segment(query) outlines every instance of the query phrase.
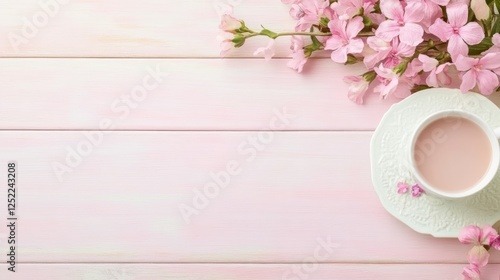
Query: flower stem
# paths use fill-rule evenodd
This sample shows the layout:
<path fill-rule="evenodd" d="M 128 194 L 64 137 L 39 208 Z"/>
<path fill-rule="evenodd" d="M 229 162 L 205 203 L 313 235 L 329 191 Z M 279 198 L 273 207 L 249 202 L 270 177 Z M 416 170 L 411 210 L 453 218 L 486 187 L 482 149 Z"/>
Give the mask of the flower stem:
<path fill-rule="evenodd" d="M 248 38 L 255 37 L 263 34 L 257 33 L 250 33 L 246 35 L 245 34 L 245 39 Z"/>
<path fill-rule="evenodd" d="M 270 38 L 275 39 L 279 37 L 286 36 L 300 35 L 303 36 L 329 36 L 333 35 L 331 33 L 319 32 L 290 32 L 276 33 L 266 29 L 264 29 L 260 32 L 252 32 L 244 34 L 245 39 L 258 36 L 266 36 Z"/>
<path fill-rule="evenodd" d="M 331 33 L 317 32 L 282 32 L 284 33 L 279 33 L 274 37 L 277 38 L 283 36 L 304 35 L 302 36 L 329 36 L 333 35 Z"/>

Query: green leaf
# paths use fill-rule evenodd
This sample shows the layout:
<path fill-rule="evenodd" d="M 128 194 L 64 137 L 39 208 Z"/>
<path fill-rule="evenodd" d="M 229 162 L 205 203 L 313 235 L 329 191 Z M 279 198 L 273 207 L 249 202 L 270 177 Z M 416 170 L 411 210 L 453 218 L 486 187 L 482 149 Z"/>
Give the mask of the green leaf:
<path fill-rule="evenodd" d="M 493 18 L 492 16 L 494 12 L 494 8 L 495 4 L 494 1 L 490 1 L 492 2 L 488 4 L 489 10 L 489 15 L 487 20 L 489 24 L 489 26 L 491 26 L 492 18 Z M 488 27 L 487 25 L 486 27 Z"/>
<path fill-rule="evenodd" d="M 276 39 L 278 36 L 278 34 L 267 29 L 262 26 L 263 28 L 263 30 L 259 33 L 262 35 L 268 36 L 269 38 Z"/>
<path fill-rule="evenodd" d="M 366 16 L 362 16 L 364 26 L 367 27 L 371 27 L 373 26 L 373 22 L 370 18 Z"/>
<path fill-rule="evenodd" d="M 442 18 L 446 23 L 447 21 L 447 12 L 445 7 L 444 6 L 440 6 L 443 16 Z"/>
<path fill-rule="evenodd" d="M 411 91 L 413 93 L 415 93 L 419 91 L 431 88 L 430 86 L 426 85 L 417 85 L 413 87 Z"/>
<path fill-rule="evenodd" d="M 358 12 L 355 16 L 363 16 L 365 11 L 363 7 L 361 7 Z"/>
<path fill-rule="evenodd" d="M 312 54 L 313 52 L 321 49 L 322 45 L 317 45 L 313 43 L 313 44 L 308 45 L 304 47 L 304 54 L 306 58 L 309 58 Z"/>
<path fill-rule="evenodd" d="M 489 49 L 493 45 L 491 39 L 491 38 L 486 37 L 488 38 L 484 38 L 482 42 L 476 45 L 469 46 L 469 55 L 479 55 L 483 52 Z"/>
<path fill-rule="evenodd" d="M 500 20 L 498 17 L 493 25 L 492 30 L 491 36 L 492 35 L 493 35 L 497 33 L 500 33 Z M 496 1 L 500 1 L 500 0 L 494 0 Z"/>
<path fill-rule="evenodd" d="M 329 28 L 328 25 L 329 21 L 330 23 L 330 19 L 326 17 L 322 17 L 320 20 L 319 24 L 321 29 L 327 29 Z"/>
<path fill-rule="evenodd" d="M 312 44 L 308 45 L 303 48 L 304 50 L 305 57 L 308 58 L 311 56 L 314 51 L 321 50 L 323 49 L 323 44 L 315 37 L 317 36 L 311 36 L 312 42 Z"/>
<path fill-rule="evenodd" d="M 239 29 L 236 30 L 237 33 L 239 33 L 252 32 L 245 24 L 243 20 L 241 21 L 240 21 L 242 25 Z"/>
<path fill-rule="evenodd" d="M 316 36 L 311 36 L 311 39 L 313 43 L 313 47 L 314 46 L 318 49 L 324 45 L 318 40 Z"/>
<path fill-rule="evenodd" d="M 468 11 L 468 22 L 476 21 L 475 20 L 475 15 L 472 9 L 469 6 Z"/>
<path fill-rule="evenodd" d="M 351 54 L 348 54 L 347 59 L 347 61 L 343 64 L 348 65 L 355 64 L 359 62 L 357 58 Z"/>
<path fill-rule="evenodd" d="M 500 11 L 500 0 L 494 0 L 495 5 L 498 11 L 499 9 Z"/>
<path fill-rule="evenodd" d="M 374 5 L 374 12 L 377 13 L 381 13 L 380 5 L 380 1 L 377 1 Z"/>

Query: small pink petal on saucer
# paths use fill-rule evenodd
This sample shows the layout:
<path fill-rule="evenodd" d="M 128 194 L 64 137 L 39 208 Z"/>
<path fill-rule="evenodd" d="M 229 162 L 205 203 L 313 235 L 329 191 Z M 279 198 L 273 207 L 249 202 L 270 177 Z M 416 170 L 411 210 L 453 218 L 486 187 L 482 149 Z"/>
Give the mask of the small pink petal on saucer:
<path fill-rule="evenodd" d="M 417 184 L 416 184 L 412 186 L 411 193 L 413 197 L 420 197 L 424 192 L 424 190 Z"/>
<path fill-rule="evenodd" d="M 401 182 L 400 181 L 397 185 L 398 189 L 397 192 L 400 194 L 406 193 L 408 191 L 409 187 L 409 185 L 405 183 Z"/>

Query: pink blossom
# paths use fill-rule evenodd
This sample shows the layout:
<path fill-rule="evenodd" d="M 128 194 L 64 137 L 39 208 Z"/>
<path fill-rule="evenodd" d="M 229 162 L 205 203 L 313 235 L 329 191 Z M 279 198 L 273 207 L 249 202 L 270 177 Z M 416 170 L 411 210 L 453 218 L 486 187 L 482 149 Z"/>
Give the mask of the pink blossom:
<path fill-rule="evenodd" d="M 384 66 L 387 67 L 391 68 L 397 65 L 402 62 L 402 57 L 412 57 L 415 52 L 415 47 L 402 43 L 399 42 L 398 38 L 394 38 L 391 43 L 391 48 L 384 62 Z"/>
<path fill-rule="evenodd" d="M 480 240 L 484 240 L 483 246 L 484 245 L 491 245 L 499 236 L 499 235 L 495 229 L 490 225 L 485 225 L 482 229 L 482 234 L 481 232 Z"/>
<path fill-rule="evenodd" d="M 449 70 L 452 65 L 451 63 L 445 63 L 438 65 L 436 68 L 431 71 L 426 79 L 426 84 L 432 87 L 446 87 L 451 86 L 453 80 L 449 74 Z"/>
<path fill-rule="evenodd" d="M 406 71 L 404 72 L 404 76 L 415 79 L 414 83 L 418 83 L 417 82 L 415 78 L 419 77 L 418 78 L 419 81 L 420 77 L 420 73 L 423 69 L 423 65 L 422 62 L 417 59 L 413 59 L 408 65 Z"/>
<path fill-rule="evenodd" d="M 370 1 L 360 0 L 339 0 L 331 4 L 332 11 L 335 11 L 338 16 L 340 20 L 347 20 L 353 17 L 359 13 L 362 8 L 363 10 L 363 16 L 369 16 L 374 10 L 374 3 Z"/>
<path fill-rule="evenodd" d="M 421 12 L 422 8 L 422 4 L 418 2 L 409 2 L 405 8 L 399 0 L 385 0 L 380 2 L 380 7 L 382 12 L 388 19 L 380 24 L 378 28 L 375 32 L 376 36 L 386 41 L 391 41 L 394 37 L 399 36 L 400 41 L 411 46 L 416 46 L 423 41 L 423 28 L 418 23 L 424 18 L 424 13 Z"/>
<path fill-rule="evenodd" d="M 418 59 L 418 60 L 422 62 L 422 70 L 426 72 L 429 72 L 435 69 L 437 66 L 439 62 L 435 59 L 423 54 L 419 54 Z"/>
<path fill-rule="evenodd" d="M 302 36 L 292 36 L 291 42 L 292 58 L 287 64 L 287 66 L 295 70 L 299 73 L 303 71 L 303 67 L 307 61 L 307 59 L 304 52 L 304 40 Z"/>
<path fill-rule="evenodd" d="M 468 255 L 468 259 L 469 263 L 475 265 L 479 268 L 481 268 L 487 265 L 489 258 L 489 254 L 487 250 L 481 245 L 476 245 L 469 251 Z"/>
<path fill-rule="evenodd" d="M 412 64 L 411 62 L 408 66 L 407 71 L 402 75 L 404 76 L 409 90 L 411 95 L 411 91 L 415 85 L 419 85 L 421 84 L 422 76 L 415 73 L 410 73 L 408 70 L 412 68 Z"/>
<path fill-rule="evenodd" d="M 493 46 L 489 49 L 482 53 L 483 56 L 489 53 L 500 53 L 500 33 L 497 33 L 492 36 L 492 40 Z M 500 75 L 500 68 L 497 68 L 493 70 L 497 75 Z"/>
<path fill-rule="evenodd" d="M 373 23 L 373 24 L 378 26 L 383 22 L 386 20 L 385 16 L 379 13 L 378 13 L 373 12 L 367 15 L 366 15 Z"/>
<path fill-rule="evenodd" d="M 262 55 L 264 56 L 266 61 L 270 60 L 275 54 L 274 43 L 274 39 L 270 39 L 268 45 L 265 47 L 258 48 L 254 53 L 253 56 Z"/>
<path fill-rule="evenodd" d="M 423 54 L 418 55 L 418 60 L 422 62 L 422 70 L 429 73 L 426 79 L 426 84 L 432 87 L 442 87 L 449 86 L 452 81 L 451 77 L 447 74 L 448 68 L 451 64 L 450 63 L 446 63 L 439 65 L 439 61 L 435 59 Z"/>
<path fill-rule="evenodd" d="M 490 13 L 490 9 L 488 6 L 488 5 L 485 0 L 471 0 L 470 6 L 475 15 L 478 20 L 485 20 L 489 18 Z"/>
<path fill-rule="evenodd" d="M 462 82 L 460 88 L 464 93 L 472 89 L 477 85 L 481 94 L 485 95 L 489 95 L 498 87 L 499 83 L 498 76 L 492 71 L 500 67 L 500 53 L 489 53 L 480 58 L 473 58 L 459 55 L 455 63 L 457 70 L 462 71 L 466 71 L 462 77 Z"/>
<path fill-rule="evenodd" d="M 464 4 L 456 4 L 452 5 L 449 5 L 446 9 L 448 17 L 448 23 L 445 22 L 439 17 L 434 24 L 429 27 L 429 31 L 438 37 L 441 41 L 445 42 L 449 41 L 447 49 L 454 62 L 459 55 L 467 56 L 468 52 L 468 45 L 474 45 L 480 43 L 484 38 L 484 32 L 481 26 L 476 22 L 467 23 L 468 13 L 468 6 Z"/>
<path fill-rule="evenodd" d="M 482 228 L 474 225 L 470 225 L 462 229 L 458 237 L 459 241 L 464 244 L 471 244 L 476 246 L 489 245 L 495 240 L 499 237 L 497 232 L 491 225 L 487 225 Z"/>
<path fill-rule="evenodd" d="M 364 62 L 368 69 L 370 69 L 374 67 L 377 62 L 383 61 L 384 66 L 387 68 L 391 68 L 397 65 L 401 62 L 403 57 L 411 57 L 415 52 L 415 47 L 402 43 L 400 43 L 398 38 L 394 38 L 391 43 L 388 43 L 379 38 L 374 36 L 367 38 L 367 44 L 376 52 L 365 56 Z"/>
<path fill-rule="evenodd" d="M 479 267 L 473 264 L 471 264 L 464 268 L 462 275 L 464 276 L 464 280 L 480 280 L 480 271 Z"/>
<path fill-rule="evenodd" d="M 380 38 L 375 36 L 367 37 L 367 43 L 368 47 L 366 52 L 364 53 L 364 57 L 363 61 L 367 69 L 373 69 L 376 65 L 378 63 L 383 60 L 388 56 L 392 49 L 391 43 L 385 41 Z"/>
<path fill-rule="evenodd" d="M 410 95 L 412 86 L 411 82 L 405 77 L 401 77 L 397 74 L 390 68 L 386 68 L 381 64 L 374 69 L 378 76 L 376 80 L 380 83 L 374 88 L 374 92 L 378 92 L 382 98 L 386 98 L 388 96 L 392 94 L 399 98 L 404 98 Z"/>
<path fill-rule="evenodd" d="M 496 46 L 500 46 L 500 34 L 498 33 L 497 33 L 493 35 L 492 40 L 493 44 Z"/>
<path fill-rule="evenodd" d="M 407 184 L 403 182 L 399 182 L 397 185 L 398 189 L 397 192 L 400 194 L 406 193 L 409 189 L 410 186 Z"/>
<path fill-rule="evenodd" d="M 494 247 L 493 244 L 495 244 L 500 237 L 495 229 L 491 225 L 486 225 L 481 228 L 475 225 L 471 225 L 464 228 L 460 233 L 458 238 L 461 243 L 468 244 L 473 244 L 474 246 L 469 252 L 467 257 L 470 264 L 469 266 L 465 267 L 463 273 L 464 279 L 479 279 L 480 273 L 480 268 L 481 268 L 487 265 L 489 258 L 489 254 L 484 246 L 486 245 Z"/>
<path fill-rule="evenodd" d="M 343 80 L 347 83 L 349 84 L 348 94 L 348 98 L 358 104 L 362 104 L 363 102 L 363 98 L 367 91 L 369 86 L 369 83 L 364 77 L 360 76 L 346 76 Z"/>
<path fill-rule="evenodd" d="M 450 0 L 430 0 L 433 2 L 438 5 L 443 6 L 445 6 L 449 4 L 450 2 Z"/>
<path fill-rule="evenodd" d="M 360 10 L 363 6 L 363 0 L 339 0 L 336 2 L 332 3 L 330 7 L 335 11 L 338 16 L 339 19 L 343 20 L 347 20 L 351 18 L 355 15 L 359 13 Z"/>
<path fill-rule="evenodd" d="M 238 19 L 229 14 L 223 14 L 221 18 L 221 21 L 219 27 L 222 30 L 226 32 L 229 32 L 234 33 L 235 31 L 236 30 L 241 28 L 242 26 L 241 20 Z"/>
<path fill-rule="evenodd" d="M 336 19 L 331 20 L 328 25 L 332 34 L 332 36 L 326 41 L 325 50 L 334 50 L 331 54 L 331 59 L 338 63 L 345 63 L 347 60 L 347 55 L 350 54 L 361 53 L 363 49 L 364 44 L 362 40 L 356 37 L 359 32 L 363 29 L 364 25 L 361 17 L 356 17 L 348 21 Z"/>
<path fill-rule="evenodd" d="M 491 247 L 492 247 L 497 250 L 500 250 L 500 236 L 498 237 L 491 242 Z"/>
<path fill-rule="evenodd" d="M 411 1 L 415 1 L 420 3 L 422 7 L 421 11 L 424 15 L 423 19 L 419 22 L 427 33 L 428 32 L 428 28 L 439 18 L 443 16 L 442 10 L 440 6 L 445 6 L 448 4 L 449 0 L 408 0 Z"/>
<path fill-rule="evenodd" d="M 309 29 L 313 24 L 317 24 L 321 18 L 321 17 L 325 16 L 331 19 L 331 10 L 329 7 L 329 1 L 323 0 L 309 0 L 305 1 L 289 1 L 294 2 L 291 7 L 290 11 L 290 15 L 293 19 L 297 20 L 296 27 L 295 26 L 296 31 L 305 31 Z"/>
<path fill-rule="evenodd" d="M 219 41 L 221 51 L 220 55 L 223 56 L 225 56 L 229 50 L 233 47 L 234 43 L 232 41 L 234 38 L 234 34 L 232 33 L 226 32 L 222 32 L 217 36 L 217 40 Z"/>
<path fill-rule="evenodd" d="M 417 184 L 413 185 L 412 188 L 411 193 L 413 197 L 420 197 L 424 192 L 424 190 Z"/>
<path fill-rule="evenodd" d="M 500 33 L 496 33 L 492 36 L 492 40 L 493 46 L 489 49 L 482 53 L 483 55 L 489 53 L 493 53 L 500 52 Z"/>
<path fill-rule="evenodd" d="M 473 225 L 469 225 L 461 230 L 460 234 L 459 234 L 458 238 L 461 243 L 466 244 L 481 245 L 482 243 L 481 237 L 482 233 L 482 229 L 480 227 Z"/>

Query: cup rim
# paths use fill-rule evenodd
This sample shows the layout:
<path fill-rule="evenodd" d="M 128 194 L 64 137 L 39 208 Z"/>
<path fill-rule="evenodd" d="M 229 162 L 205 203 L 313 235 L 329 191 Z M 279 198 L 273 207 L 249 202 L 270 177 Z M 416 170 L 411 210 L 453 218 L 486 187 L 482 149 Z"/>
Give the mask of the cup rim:
<path fill-rule="evenodd" d="M 483 190 L 491 181 L 497 173 L 500 162 L 500 147 L 496 136 L 492 127 L 479 117 L 471 112 L 459 109 L 449 109 L 436 112 L 430 115 L 418 123 L 412 134 L 409 153 L 410 155 L 410 163 L 412 174 L 423 189 L 431 193 L 440 197 L 452 199 L 463 198 L 471 196 Z M 430 184 L 421 176 L 415 163 L 414 152 L 417 138 L 426 126 L 439 119 L 452 116 L 465 118 L 473 122 L 481 128 L 488 138 L 491 146 L 492 155 L 489 167 L 481 179 L 473 187 L 461 192 L 447 192 L 437 189 Z"/>

